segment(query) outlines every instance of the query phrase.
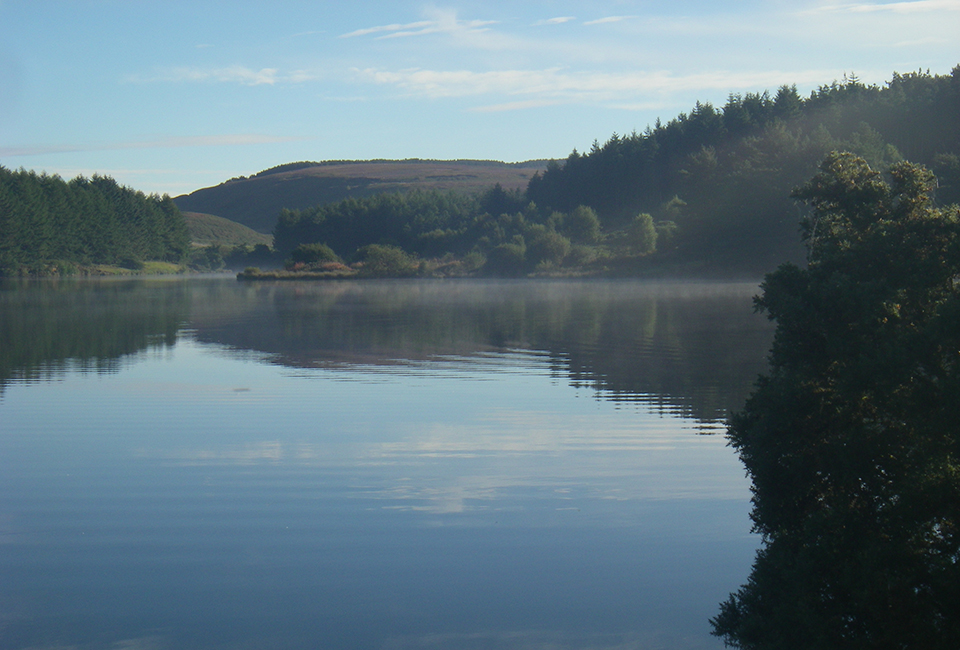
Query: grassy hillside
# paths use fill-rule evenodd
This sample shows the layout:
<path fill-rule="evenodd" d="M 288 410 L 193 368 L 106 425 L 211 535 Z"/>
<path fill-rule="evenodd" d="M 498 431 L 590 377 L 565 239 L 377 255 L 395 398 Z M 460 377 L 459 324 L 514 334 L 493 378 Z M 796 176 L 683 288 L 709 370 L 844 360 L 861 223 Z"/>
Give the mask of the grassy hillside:
<path fill-rule="evenodd" d="M 494 161 L 427 161 L 423 160 L 379 161 L 297 162 L 269 169 L 252 176 L 232 179 L 214 187 L 202 189 L 173 199 L 181 210 L 216 215 L 247 226 L 261 233 L 272 233 L 281 209 L 299 210 L 352 197 L 366 197 L 381 193 L 413 189 L 477 192 L 499 183 L 505 189 L 525 189 L 531 177 L 546 168 L 547 161 L 532 161 L 521 163 L 506 163 Z"/>
<path fill-rule="evenodd" d="M 231 247 L 242 246 L 254 246 L 258 244 L 272 245 L 272 236 L 258 232 L 241 224 L 219 216 L 194 212 L 183 212 L 193 246 L 205 246 L 214 245 Z"/>

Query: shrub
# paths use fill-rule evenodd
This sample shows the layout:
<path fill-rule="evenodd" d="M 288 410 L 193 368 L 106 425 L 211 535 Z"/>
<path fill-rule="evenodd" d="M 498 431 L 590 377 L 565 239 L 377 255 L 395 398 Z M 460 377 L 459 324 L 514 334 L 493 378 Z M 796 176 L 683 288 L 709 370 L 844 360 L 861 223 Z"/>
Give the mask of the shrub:
<path fill-rule="evenodd" d="M 535 265 L 543 263 L 554 265 L 560 265 L 569 253 L 571 248 L 570 240 L 558 233 L 540 226 L 532 237 L 526 251 L 527 262 Z"/>
<path fill-rule="evenodd" d="M 284 266 L 289 269 L 298 265 L 304 265 L 299 268 L 309 268 L 327 262 L 340 262 L 341 260 L 331 248 L 325 244 L 321 243 L 312 243 L 308 244 L 300 244 L 291 252 L 290 257 Z"/>
<path fill-rule="evenodd" d="M 562 232 L 574 242 L 584 244 L 596 243 L 600 239 L 601 229 L 600 221 L 595 211 L 590 207 L 581 205 L 576 208 L 564 218 Z"/>
<path fill-rule="evenodd" d="M 631 248 L 636 254 L 643 255 L 653 253 L 656 249 L 658 233 L 651 215 L 647 213 L 640 213 L 631 222 L 628 227 L 628 241 Z"/>
<path fill-rule="evenodd" d="M 417 270 L 417 259 L 398 247 L 389 245 L 372 244 L 361 249 L 358 253 L 358 257 L 362 263 L 362 274 L 377 277 L 401 277 L 415 274 Z"/>
<path fill-rule="evenodd" d="M 514 276 L 522 273 L 526 264 L 526 247 L 516 243 L 505 243 L 497 246 L 488 253 L 486 262 L 483 268 L 485 272 L 491 275 Z"/>

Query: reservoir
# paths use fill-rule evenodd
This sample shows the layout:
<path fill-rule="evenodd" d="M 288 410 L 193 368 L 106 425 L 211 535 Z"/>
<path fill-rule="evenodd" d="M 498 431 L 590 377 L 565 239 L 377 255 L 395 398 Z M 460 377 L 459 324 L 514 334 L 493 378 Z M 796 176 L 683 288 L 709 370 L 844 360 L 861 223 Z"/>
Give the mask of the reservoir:
<path fill-rule="evenodd" d="M 0 647 L 5 649 L 150 650 L 347 649 L 720 649 L 707 621 L 747 577 L 759 539 L 750 533 L 750 484 L 723 435 L 726 414 L 741 406 L 764 365 L 773 327 L 751 308 L 757 284 L 636 281 L 515 280 L 428 280 L 242 283 L 230 278 L 179 278 L 10 282 L 0 285 Z"/>

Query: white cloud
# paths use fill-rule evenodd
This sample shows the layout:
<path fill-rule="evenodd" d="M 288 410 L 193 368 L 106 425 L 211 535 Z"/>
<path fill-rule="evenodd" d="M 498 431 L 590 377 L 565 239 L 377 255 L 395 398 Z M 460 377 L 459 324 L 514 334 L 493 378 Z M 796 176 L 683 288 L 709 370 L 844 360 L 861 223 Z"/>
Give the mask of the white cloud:
<path fill-rule="evenodd" d="M 487 27 L 497 23 L 497 21 L 487 20 L 459 20 L 454 11 L 432 10 L 432 19 L 403 24 L 393 24 L 360 29 L 341 35 L 340 38 L 349 38 L 379 34 L 376 39 L 385 39 L 424 35 L 440 33 L 451 34 L 482 31 Z"/>
<path fill-rule="evenodd" d="M 302 69 L 282 72 L 277 68 L 262 68 L 258 70 L 241 66 L 232 66 L 220 68 L 181 67 L 158 70 L 153 76 L 130 75 L 124 79 L 130 83 L 154 83 L 158 82 L 175 83 L 215 83 L 238 84 L 248 86 L 287 84 L 296 84 L 320 80 L 326 75 L 316 70 Z"/>
<path fill-rule="evenodd" d="M 179 67 L 159 70 L 154 76 L 144 78 L 138 75 L 133 75 L 126 78 L 128 82 L 136 83 L 153 82 L 186 82 L 203 83 L 207 82 L 230 83 L 237 83 L 250 86 L 275 84 L 278 80 L 277 76 L 278 70 L 274 68 L 264 68 L 257 70 L 237 65 L 220 68 Z"/>
<path fill-rule="evenodd" d="M 233 82 L 245 85 L 259 85 L 266 84 L 271 85 L 276 82 L 277 68 L 263 68 L 258 71 L 240 66 L 231 66 L 231 67 L 208 70 L 190 68 L 175 69 L 171 71 L 174 78 L 181 77 L 182 80 L 199 81 Z"/>
<path fill-rule="evenodd" d="M 575 17 L 569 16 L 563 16 L 561 17 L 556 17 L 537 21 L 532 25 L 535 26 L 556 25 L 561 24 L 575 20 Z"/>
<path fill-rule="evenodd" d="M 620 22 L 627 20 L 638 18 L 638 16 L 609 16 L 602 18 L 588 21 L 584 22 L 584 25 L 593 25 Z"/>
<path fill-rule="evenodd" d="M 504 70 L 476 72 L 466 70 L 446 71 L 411 69 L 392 71 L 369 69 L 357 72 L 365 79 L 376 84 L 394 86 L 411 95 L 428 97 L 432 99 L 484 95 L 537 96 L 535 100 L 526 100 L 473 109 L 490 111 L 529 107 L 531 102 L 583 102 L 613 101 L 631 103 L 631 99 L 651 94 L 661 94 L 685 91 L 728 90 L 775 88 L 784 83 L 815 83 L 838 76 L 836 70 L 738 72 L 715 71 L 678 75 L 663 71 L 643 72 L 600 73 L 593 71 L 570 71 L 559 67 L 539 70 Z"/>
<path fill-rule="evenodd" d="M 917 0 L 916 1 L 885 3 L 856 3 L 822 6 L 804 13 L 865 13 L 888 12 L 903 14 L 936 11 L 960 11 L 960 0 Z"/>
<path fill-rule="evenodd" d="M 320 80 L 323 76 L 322 74 L 314 70 L 302 69 L 286 73 L 280 79 L 282 82 L 295 84 L 311 82 Z"/>
<path fill-rule="evenodd" d="M 393 24 L 355 30 L 355 31 L 340 35 L 340 38 L 349 38 L 387 32 L 391 32 L 406 31 L 426 28 L 434 25 L 434 21 L 420 21 L 416 22 L 403 24 Z"/>

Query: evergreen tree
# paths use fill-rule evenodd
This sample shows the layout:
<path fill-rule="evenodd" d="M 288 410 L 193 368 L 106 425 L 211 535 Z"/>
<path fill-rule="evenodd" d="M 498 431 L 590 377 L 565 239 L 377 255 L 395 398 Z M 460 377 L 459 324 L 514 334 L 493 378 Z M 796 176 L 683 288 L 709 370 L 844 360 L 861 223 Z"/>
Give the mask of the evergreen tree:
<path fill-rule="evenodd" d="M 113 264 L 151 259 L 177 261 L 184 258 L 189 248 L 189 236 L 183 216 L 169 197 L 149 196 L 118 184 L 113 178 L 98 176 L 88 179 L 79 177 L 67 183 L 57 176 L 40 175 L 22 170 L 14 173 L 0 166 L 0 275 L 30 272 L 59 272 L 64 265 L 104 263 Z"/>

